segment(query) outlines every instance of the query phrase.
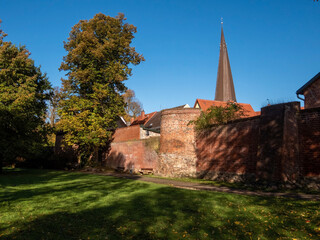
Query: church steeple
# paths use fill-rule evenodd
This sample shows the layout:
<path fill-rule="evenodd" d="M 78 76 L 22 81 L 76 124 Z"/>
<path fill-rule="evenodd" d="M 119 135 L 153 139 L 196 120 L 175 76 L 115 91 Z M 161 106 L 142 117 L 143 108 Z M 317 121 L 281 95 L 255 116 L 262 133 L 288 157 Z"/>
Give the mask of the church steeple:
<path fill-rule="evenodd" d="M 221 18 L 221 35 L 220 50 L 219 61 L 217 79 L 216 85 L 215 100 L 218 101 L 232 101 L 236 102 L 236 99 L 234 86 L 233 81 L 230 64 L 228 56 L 227 48 L 224 36 L 223 27 L 223 22 Z"/>

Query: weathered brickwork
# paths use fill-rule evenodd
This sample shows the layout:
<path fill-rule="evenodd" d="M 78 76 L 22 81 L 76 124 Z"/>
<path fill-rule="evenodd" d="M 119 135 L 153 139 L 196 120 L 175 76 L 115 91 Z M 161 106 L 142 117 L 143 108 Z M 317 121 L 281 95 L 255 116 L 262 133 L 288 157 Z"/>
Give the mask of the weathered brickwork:
<path fill-rule="evenodd" d="M 311 108 L 320 107 L 320 79 L 318 79 L 318 80 L 314 82 L 307 88 L 303 94 L 304 94 L 305 98 L 305 108 Z"/>
<path fill-rule="evenodd" d="M 129 141 L 121 142 L 115 142 L 111 144 L 111 150 L 109 154 L 105 160 L 105 166 L 115 169 L 123 168 L 124 171 L 129 171 L 138 172 L 143 168 L 149 168 L 156 169 L 158 161 L 158 156 L 157 152 L 159 148 L 159 137 L 153 137 L 153 138 L 138 140 Z"/>
<path fill-rule="evenodd" d="M 138 125 L 133 125 L 135 126 L 131 126 L 122 128 L 118 128 L 115 132 L 113 136 L 113 142 L 120 142 L 125 141 L 136 140 L 140 139 L 140 126 Z"/>
<path fill-rule="evenodd" d="M 262 108 L 261 111 L 259 130 L 259 149 L 257 157 L 257 178 L 268 181 L 295 181 L 298 176 L 294 173 L 300 174 L 297 171 L 298 167 L 298 138 L 297 133 L 298 129 L 297 120 L 298 112 L 300 108 L 299 102 L 290 102 L 292 103 L 278 104 Z"/>
<path fill-rule="evenodd" d="M 303 183 L 309 177 L 313 177 L 318 183 L 320 176 L 320 108 L 309 109 L 300 111 L 300 104 L 296 102 L 274 105 L 262 108 L 260 117 L 253 118 L 239 121 L 222 126 L 214 128 L 199 135 L 197 141 L 197 176 L 201 178 L 228 180 L 245 180 L 252 179 L 264 181 L 269 183 L 276 182 Z"/>
<path fill-rule="evenodd" d="M 249 119 L 243 120 L 214 128 L 203 132 L 197 137 L 197 177 L 208 179 L 217 179 L 221 180 L 230 179 L 239 180 L 245 178 L 253 178 L 256 171 L 257 153 L 258 147 L 259 127 L 260 117 L 255 117 Z"/>
<path fill-rule="evenodd" d="M 178 177 L 187 176 L 211 179 L 230 180 L 240 181 L 245 180 L 260 180 L 268 182 L 286 182 L 295 183 L 302 179 L 303 175 L 319 177 L 320 135 L 319 110 L 300 111 L 300 102 L 283 103 L 262 108 L 260 116 L 241 120 L 203 132 L 196 137 L 193 126 L 188 124 L 192 120 L 196 119 L 200 113 L 193 110 L 169 110 L 162 113 L 159 163 L 157 172 L 161 175 Z M 300 121 L 299 114 L 304 121 Z"/>
<path fill-rule="evenodd" d="M 160 135 L 161 134 L 157 133 L 151 131 L 145 130 L 139 125 L 135 125 L 131 126 L 122 128 L 118 128 L 115 132 L 113 136 L 113 142 L 118 142 L 129 141 L 133 140 L 146 139 L 152 137 L 159 137 Z"/>
<path fill-rule="evenodd" d="M 301 176 L 301 163 L 299 157 L 299 119 L 300 103 L 290 103 L 284 104 L 284 112 L 283 133 L 282 154 L 281 163 L 281 167 L 280 169 L 281 173 L 280 180 L 283 181 L 295 182 L 299 180 Z"/>
<path fill-rule="evenodd" d="M 160 144 L 159 167 L 156 172 L 160 175 L 178 177 L 188 176 L 195 177 L 196 175 L 196 164 L 195 141 L 195 134 L 193 126 L 189 122 L 196 119 L 200 114 L 200 110 L 196 109 L 177 109 L 175 110 L 163 110 L 161 118 L 161 131 Z"/>
<path fill-rule="evenodd" d="M 226 125 L 214 128 L 197 135 L 190 121 L 195 120 L 202 112 L 198 109 L 178 109 L 162 111 L 161 120 L 161 137 L 152 137 L 148 139 L 141 139 L 141 129 L 139 125 L 126 128 L 118 129 L 115 134 L 110 153 L 104 162 L 107 166 L 115 169 L 122 168 L 136 172 L 143 168 L 153 168 L 154 172 L 159 175 L 173 177 L 197 177 L 202 178 L 240 181 L 245 180 L 261 180 L 268 183 L 275 182 L 300 183 L 305 180 L 309 184 L 311 180 L 320 188 L 320 107 L 301 110 L 299 101 L 269 106 L 262 108 L 260 116 L 235 121 Z M 74 150 L 61 148 L 62 136 L 57 137 L 55 153 L 66 154 L 70 152 L 70 156 L 74 158 Z"/>
<path fill-rule="evenodd" d="M 316 176 L 320 176 L 320 108 L 315 108 L 311 109 L 307 109 L 300 112 L 299 133 L 300 139 L 299 144 L 300 142 L 300 158 L 302 166 L 304 176 L 312 177 Z"/>

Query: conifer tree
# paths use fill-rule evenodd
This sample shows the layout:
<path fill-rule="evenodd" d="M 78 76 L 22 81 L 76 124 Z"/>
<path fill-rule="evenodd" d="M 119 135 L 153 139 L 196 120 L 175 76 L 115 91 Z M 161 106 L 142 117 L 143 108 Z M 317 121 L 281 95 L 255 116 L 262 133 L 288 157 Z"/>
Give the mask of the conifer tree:
<path fill-rule="evenodd" d="M 62 98 L 59 104 L 59 114 L 60 120 L 56 127 L 65 133 L 64 137 L 65 141 L 68 145 L 76 145 L 78 148 L 78 161 L 82 164 L 92 157 L 92 153 L 97 152 L 98 149 L 107 145 L 112 138 L 113 131 L 116 127 L 118 117 L 124 115 L 124 100 L 121 95 L 126 89 L 123 81 L 128 79 L 131 74 L 130 64 L 137 65 L 144 60 L 143 56 L 136 52 L 134 47 L 130 46 L 136 32 L 136 27 L 125 22 L 124 14 L 119 14 L 115 18 L 99 13 L 89 20 L 82 20 L 73 27 L 70 33 L 68 41 L 63 44 L 67 54 L 63 59 L 60 69 L 67 71 L 67 79 L 62 79 L 63 83 Z"/>
<path fill-rule="evenodd" d="M 44 142 L 46 134 L 45 129 L 46 101 L 49 99 L 51 86 L 45 74 L 41 73 L 40 67 L 36 67 L 33 60 L 29 57 L 31 53 L 23 46 L 17 47 L 10 42 L 4 41 L 5 33 L 0 29 L 0 170 L 3 162 L 12 162 L 18 157 L 26 158 L 37 151 L 37 146 Z"/>

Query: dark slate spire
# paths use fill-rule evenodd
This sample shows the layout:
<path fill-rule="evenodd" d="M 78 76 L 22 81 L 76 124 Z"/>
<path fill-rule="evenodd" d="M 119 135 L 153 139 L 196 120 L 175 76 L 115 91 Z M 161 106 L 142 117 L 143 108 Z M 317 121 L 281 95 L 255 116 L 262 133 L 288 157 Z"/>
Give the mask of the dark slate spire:
<path fill-rule="evenodd" d="M 223 29 L 223 23 L 221 20 L 221 35 L 220 52 L 218 70 L 216 87 L 215 98 L 216 101 L 232 101 L 236 102 L 236 98 L 235 93 L 233 81 L 230 64 L 228 56 L 227 48 L 224 36 Z"/>

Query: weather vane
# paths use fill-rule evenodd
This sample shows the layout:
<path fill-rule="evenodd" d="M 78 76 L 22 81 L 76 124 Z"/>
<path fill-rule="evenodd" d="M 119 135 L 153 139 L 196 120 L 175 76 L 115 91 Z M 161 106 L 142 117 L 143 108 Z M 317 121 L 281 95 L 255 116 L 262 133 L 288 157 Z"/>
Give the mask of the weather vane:
<path fill-rule="evenodd" d="M 223 24 L 223 17 L 221 17 L 221 24 Z"/>

